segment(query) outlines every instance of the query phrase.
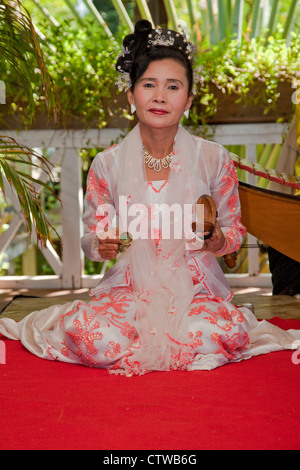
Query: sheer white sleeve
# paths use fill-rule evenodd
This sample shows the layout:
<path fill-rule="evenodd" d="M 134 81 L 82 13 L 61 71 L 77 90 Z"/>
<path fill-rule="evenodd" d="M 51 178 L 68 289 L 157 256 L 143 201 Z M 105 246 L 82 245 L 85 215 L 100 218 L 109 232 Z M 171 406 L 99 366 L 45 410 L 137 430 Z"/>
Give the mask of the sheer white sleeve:
<path fill-rule="evenodd" d="M 99 153 L 94 159 L 88 174 L 86 191 L 84 203 L 84 215 L 83 217 L 84 233 L 81 239 L 81 247 L 87 258 L 91 260 L 100 262 L 104 261 L 98 251 L 98 238 L 96 233 L 97 225 L 103 221 L 103 211 L 99 209 L 105 205 L 113 206 L 113 203 L 109 188 L 109 178 L 105 160 L 102 153 Z"/>
<path fill-rule="evenodd" d="M 246 232 L 245 228 L 241 222 L 241 209 L 238 190 L 238 180 L 235 166 L 226 149 L 220 146 L 220 151 L 219 160 L 220 162 L 217 176 L 211 186 L 211 194 L 216 203 L 218 212 L 218 220 L 225 237 L 226 241 L 223 248 L 216 254 L 220 256 L 233 252 L 239 249 L 243 238 Z"/>

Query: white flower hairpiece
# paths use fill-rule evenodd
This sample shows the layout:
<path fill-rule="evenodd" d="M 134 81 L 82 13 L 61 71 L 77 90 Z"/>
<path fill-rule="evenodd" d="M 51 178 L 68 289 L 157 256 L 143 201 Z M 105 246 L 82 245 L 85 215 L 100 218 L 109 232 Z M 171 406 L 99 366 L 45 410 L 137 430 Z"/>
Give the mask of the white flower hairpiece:
<path fill-rule="evenodd" d="M 204 66 L 200 65 L 193 69 L 193 87 L 192 92 L 195 96 L 197 93 L 197 86 L 199 83 L 201 87 L 203 87 L 205 81 L 203 73 L 203 67 Z"/>
<path fill-rule="evenodd" d="M 120 69 L 118 76 L 118 77 L 115 83 L 120 91 L 124 91 L 126 92 L 131 86 L 131 82 L 130 75 L 128 72 L 124 72 L 121 70 Z"/>

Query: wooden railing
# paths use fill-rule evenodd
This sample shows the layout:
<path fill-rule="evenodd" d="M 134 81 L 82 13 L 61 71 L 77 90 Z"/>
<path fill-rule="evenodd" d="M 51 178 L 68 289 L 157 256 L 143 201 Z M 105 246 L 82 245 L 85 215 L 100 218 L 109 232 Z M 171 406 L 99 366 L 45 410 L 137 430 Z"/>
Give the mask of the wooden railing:
<path fill-rule="evenodd" d="M 106 148 L 125 132 L 118 129 L 89 130 L 39 130 L 17 131 L 0 131 L 0 135 L 9 135 L 21 143 L 31 148 L 55 148 L 50 160 L 53 164 L 60 167 L 61 181 L 61 191 L 60 196 L 62 204 L 61 215 L 61 224 L 63 249 L 60 257 L 49 243 L 41 251 L 55 274 L 48 276 L 1 276 L 0 281 L 0 288 L 42 288 L 55 289 L 91 287 L 99 280 L 99 276 L 84 275 L 84 256 L 80 247 L 80 239 L 82 231 L 83 194 L 81 176 L 81 159 L 78 151 L 83 148 Z M 280 144 L 288 124 L 259 124 L 239 124 L 217 125 L 208 129 L 208 135 L 214 136 L 210 138 L 224 145 L 245 145 L 247 159 L 256 162 L 256 144 Z M 258 249 L 250 249 L 248 256 L 248 274 L 227 274 L 231 286 L 271 286 L 270 274 L 259 274 L 259 262 Z M 13 218 L 7 231 L 3 233 L 0 239 L 0 253 L 5 251 L 13 241 L 16 234 L 24 221 L 17 198 L 6 184 L 7 194 L 15 210 Z M 256 177 L 250 174 L 247 181 L 251 184 L 256 184 Z M 254 243 L 253 237 L 249 234 L 248 243 Z M 36 238 L 33 234 L 32 243 L 36 243 Z"/>

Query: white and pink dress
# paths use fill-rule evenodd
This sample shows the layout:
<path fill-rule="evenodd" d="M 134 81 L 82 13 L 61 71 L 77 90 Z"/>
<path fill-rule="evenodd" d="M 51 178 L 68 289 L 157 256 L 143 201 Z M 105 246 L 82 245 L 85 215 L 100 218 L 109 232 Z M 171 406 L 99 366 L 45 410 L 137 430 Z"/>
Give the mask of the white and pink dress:
<path fill-rule="evenodd" d="M 222 365 L 277 350 L 295 348 L 295 340 L 300 338 L 300 332 L 294 330 L 284 331 L 266 321 L 258 321 L 249 309 L 236 307 L 231 303 L 232 293 L 215 255 L 208 252 L 200 252 L 182 236 L 173 236 L 176 217 L 170 220 L 170 237 L 164 238 L 159 221 L 148 233 L 135 238 L 129 248 L 118 255 L 116 262 L 90 294 L 92 299 L 87 303 L 80 300 L 30 313 L 19 323 L 7 318 L 0 319 L 0 333 L 10 338 L 19 340 L 34 354 L 45 359 L 56 360 L 109 369 L 111 373 L 119 373 L 127 375 L 142 374 L 152 371 L 189 370 L 210 370 Z M 173 157 L 168 180 L 150 182 L 146 180 L 139 126 L 136 126 L 122 142 L 97 155 L 92 164 L 89 174 L 85 199 L 84 229 L 82 248 L 87 257 L 95 261 L 102 261 L 97 249 L 97 233 L 103 221 L 103 212 L 98 207 L 115 209 L 114 217 L 121 223 L 120 195 L 125 200 L 128 210 L 127 215 L 138 233 L 145 216 L 149 227 L 155 218 L 155 212 L 161 204 L 182 206 L 189 204 L 194 205 L 201 194 L 209 194 L 214 198 L 218 211 L 218 219 L 227 241 L 218 256 L 237 251 L 246 232 L 241 222 L 236 171 L 227 151 L 220 145 L 192 136 L 180 126 L 175 140 Z M 139 218 L 130 211 L 130 207 L 141 208 Z"/>

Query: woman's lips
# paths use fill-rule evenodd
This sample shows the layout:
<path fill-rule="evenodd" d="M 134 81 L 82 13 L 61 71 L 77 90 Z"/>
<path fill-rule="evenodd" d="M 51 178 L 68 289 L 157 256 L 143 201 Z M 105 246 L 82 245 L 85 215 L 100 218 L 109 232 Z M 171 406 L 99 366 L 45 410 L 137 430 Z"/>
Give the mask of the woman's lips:
<path fill-rule="evenodd" d="M 153 108 L 149 110 L 151 111 L 150 112 L 157 115 L 163 115 L 167 114 L 167 111 L 166 111 L 162 109 Z"/>

